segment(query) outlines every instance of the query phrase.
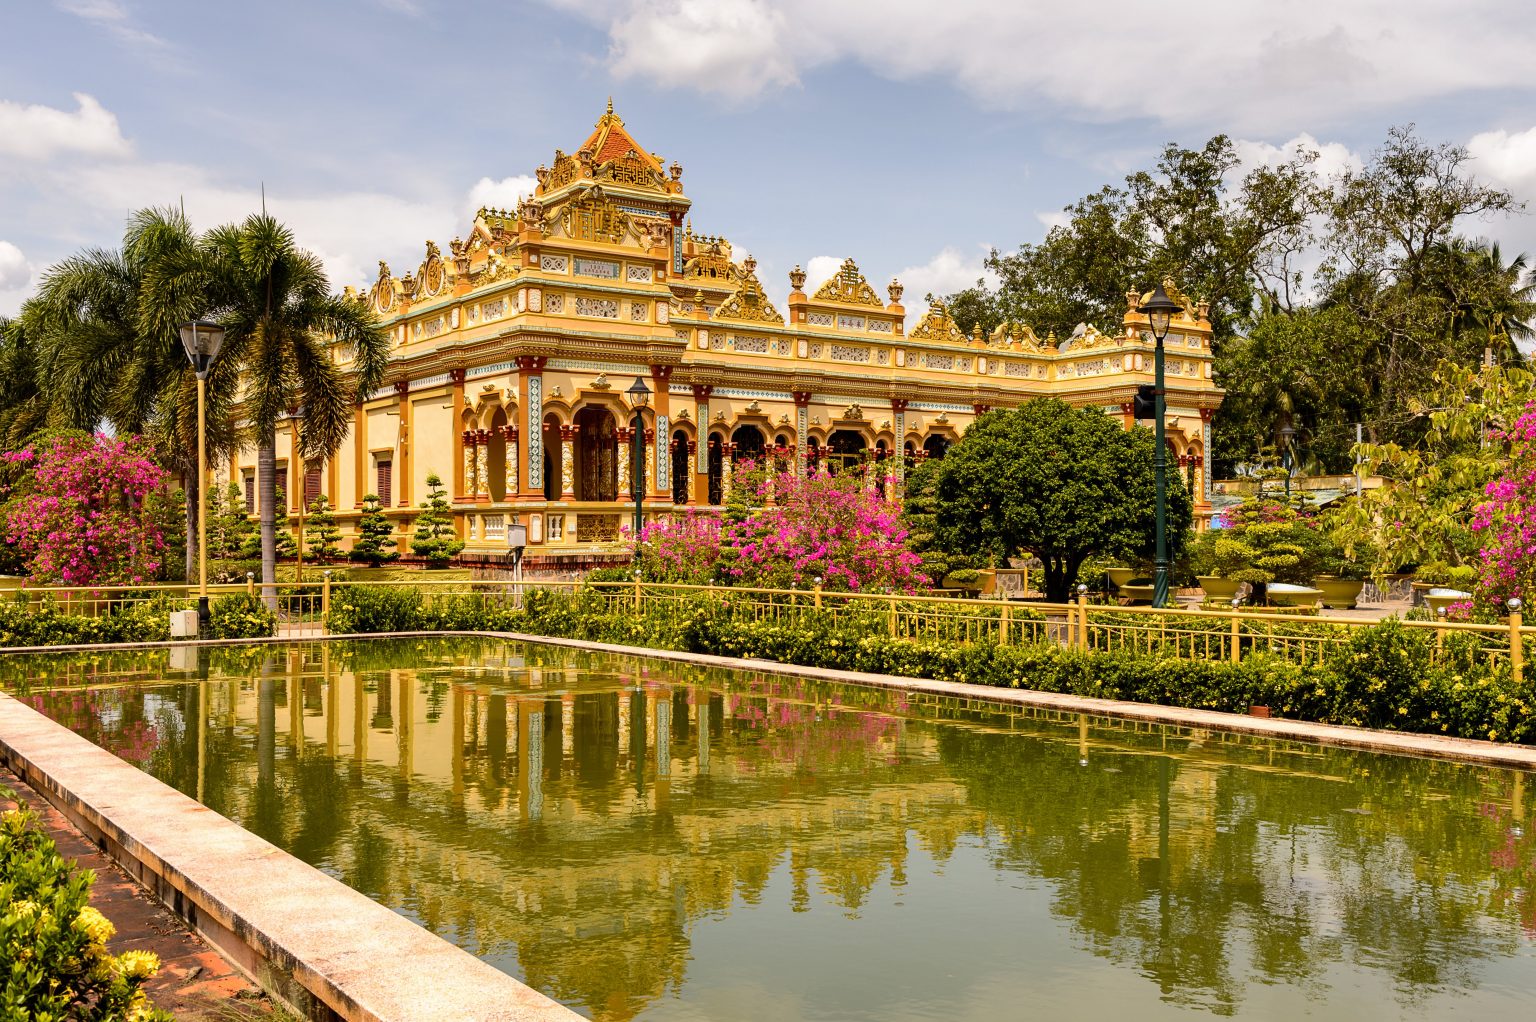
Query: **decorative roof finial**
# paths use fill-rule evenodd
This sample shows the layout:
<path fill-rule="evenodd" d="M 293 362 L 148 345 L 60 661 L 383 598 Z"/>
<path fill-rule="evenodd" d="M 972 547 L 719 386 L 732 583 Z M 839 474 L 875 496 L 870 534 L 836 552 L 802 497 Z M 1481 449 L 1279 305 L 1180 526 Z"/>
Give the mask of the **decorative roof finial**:
<path fill-rule="evenodd" d="M 612 116 L 614 112 L 612 97 L 613 96 L 609 95 L 606 108 L 606 113 L 608 116 Z"/>

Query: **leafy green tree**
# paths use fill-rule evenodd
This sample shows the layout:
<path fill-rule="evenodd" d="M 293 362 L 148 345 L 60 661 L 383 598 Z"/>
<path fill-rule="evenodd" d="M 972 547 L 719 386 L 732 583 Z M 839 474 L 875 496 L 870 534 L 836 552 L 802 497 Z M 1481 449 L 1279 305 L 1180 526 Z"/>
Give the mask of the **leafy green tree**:
<path fill-rule="evenodd" d="M 306 512 L 305 529 L 306 546 L 311 557 L 317 562 L 327 563 L 340 557 L 342 553 L 340 545 L 341 532 L 337 524 L 327 496 L 321 493 L 310 504 Z"/>
<path fill-rule="evenodd" d="M 298 246 L 291 231 L 264 212 L 206 233 L 194 252 L 161 263 L 147 285 L 156 303 L 171 304 L 176 295 L 188 292 L 204 295 L 208 310 L 226 326 L 225 352 L 219 362 L 241 367 L 250 386 L 242 407 L 256 439 L 262 579 L 268 585 L 275 581 L 278 534 L 274 499 L 277 419 L 302 406 L 296 464 L 331 458 L 349 432 L 354 404 L 382 384 L 389 357 L 389 337 L 363 300 L 334 295 L 318 258 Z M 350 360 L 345 366 L 332 355 L 337 349 L 349 352 Z M 275 589 L 265 591 L 270 605 L 275 602 Z"/>
<path fill-rule="evenodd" d="M 219 556 L 232 558 L 240 556 L 249 539 L 255 532 L 254 524 L 246 510 L 244 493 L 239 484 L 232 482 L 221 493 L 215 489 L 209 496 L 217 502 L 217 515 L 211 505 L 209 515 L 210 521 L 215 522 L 221 549 Z"/>
<path fill-rule="evenodd" d="M 354 561 L 366 563 L 375 569 L 385 562 L 396 560 L 400 555 L 394 548 L 398 545 L 393 538 L 394 527 L 385 513 L 378 495 L 370 493 L 364 497 L 362 511 L 358 525 L 358 535 L 349 553 L 349 558 Z"/>
<path fill-rule="evenodd" d="M 465 543 L 455 535 L 451 510 L 441 478 L 433 472 L 425 479 L 429 490 L 428 498 L 421 506 L 421 513 L 417 515 L 411 546 L 413 553 L 425 559 L 429 569 L 446 568 L 452 558 L 464 548 Z"/>
<path fill-rule="evenodd" d="M 47 425 L 94 431 L 106 422 L 119 434 L 142 434 L 154 443 L 160 462 L 181 475 L 186 504 L 185 564 L 188 578 L 195 572 L 198 481 L 196 477 L 198 426 L 195 376 L 179 339 L 179 324 L 208 313 L 205 290 L 194 282 L 167 289 L 160 284 L 167 269 L 195 256 L 198 239 L 180 210 L 147 208 L 130 213 L 121 249 L 90 249 L 64 259 L 44 272 L 37 294 L 22 307 L 25 338 L 34 350 L 34 369 L 47 405 Z M 221 356 L 209 374 L 204 432 L 210 463 L 227 457 L 239 443 L 231 413 L 240 371 L 237 361 Z"/>
<path fill-rule="evenodd" d="M 1098 553 L 1138 558 L 1151 555 L 1155 544 L 1154 440 L 1151 432 L 1141 426 L 1129 431 L 1095 408 L 1076 409 L 1057 399 L 1038 399 L 1012 410 L 994 410 L 980 417 L 941 461 L 936 484 L 938 537 L 944 548 L 978 553 L 993 552 L 1003 556 L 1033 554 L 1044 563 L 1046 597 L 1053 601 L 1065 601 L 1083 560 Z M 1192 521 L 1192 499 L 1170 467 L 1167 517 L 1170 560 L 1178 556 Z"/>
<path fill-rule="evenodd" d="M 1384 477 L 1388 484 L 1347 502 L 1331 518 L 1334 536 L 1348 555 L 1370 563 L 1378 576 L 1406 566 L 1435 562 L 1455 566 L 1472 563 L 1478 543 L 1471 527 L 1475 509 L 1485 499 L 1485 488 L 1509 461 L 1504 435 L 1536 399 L 1536 374 L 1523 368 L 1485 367 L 1477 371 L 1445 362 L 1432 375 L 1426 397 L 1415 399 L 1409 409 L 1423 433 L 1419 444 L 1365 443 L 1358 450 L 1365 473 Z"/>
<path fill-rule="evenodd" d="M 941 585 L 950 572 L 974 569 L 985 563 L 985 557 L 945 548 L 945 531 L 940 528 L 940 518 L 945 508 L 938 496 L 937 486 L 942 460 L 924 460 L 913 465 L 906 473 L 902 515 L 903 522 L 908 530 L 907 547 L 922 558 L 921 571 L 936 585 Z"/>

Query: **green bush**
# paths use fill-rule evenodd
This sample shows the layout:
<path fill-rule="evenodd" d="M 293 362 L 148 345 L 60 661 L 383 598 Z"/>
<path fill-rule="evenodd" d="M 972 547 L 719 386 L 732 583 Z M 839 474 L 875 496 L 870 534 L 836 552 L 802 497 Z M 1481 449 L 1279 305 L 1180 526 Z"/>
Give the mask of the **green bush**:
<path fill-rule="evenodd" d="M 157 956 L 147 951 L 128 951 L 114 958 L 104 947 L 115 931 L 111 923 L 87 903 L 94 876 L 90 871 L 74 871 L 59 854 L 53 842 L 39 828 L 34 814 L 22 808 L 0 812 L 0 963 L 0 1019 L 94 1022 L 171 1022 L 171 1015 L 150 1006 L 140 986 L 160 968 Z M 14 801 L 14 793 L 2 793 Z"/>
<path fill-rule="evenodd" d="M 276 616 L 259 596 L 243 592 L 227 595 L 213 600 L 210 606 L 209 637 L 221 639 L 270 637 L 276 634 Z"/>
<path fill-rule="evenodd" d="M 168 598 L 158 597 L 131 604 L 120 604 L 101 615 L 70 614 L 48 599 L 35 606 L 24 593 L 7 602 L 0 603 L 0 647 L 165 641 L 169 640 L 169 614 L 172 606 Z"/>

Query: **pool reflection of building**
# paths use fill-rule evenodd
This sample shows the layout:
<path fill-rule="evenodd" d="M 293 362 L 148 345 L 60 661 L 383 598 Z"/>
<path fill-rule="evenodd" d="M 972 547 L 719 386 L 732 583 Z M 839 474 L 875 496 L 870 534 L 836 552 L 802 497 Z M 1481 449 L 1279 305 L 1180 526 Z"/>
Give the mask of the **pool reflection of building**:
<path fill-rule="evenodd" d="M 1154 982 L 1165 999 L 1228 1014 L 1254 995 L 1254 984 L 1304 984 L 1326 991 L 1331 969 L 1366 962 L 1402 988 L 1474 989 L 1480 964 L 1519 945 L 1522 916 L 1536 935 L 1531 839 L 1512 836 L 1527 822 L 1523 775 L 1260 739 L 1008 709 L 983 701 L 901 695 L 780 680 L 714 676 L 667 664 L 665 685 L 630 660 L 564 659 L 566 654 L 492 643 L 404 671 L 311 649 L 307 656 L 244 663 L 249 679 L 207 685 L 209 727 L 191 729 L 197 690 L 128 687 L 102 709 L 130 726 L 157 714 L 159 772 L 187 790 L 205 784 L 209 805 L 476 952 L 604 1020 L 631 1018 L 684 980 L 700 924 L 766 900 L 766 907 L 857 914 L 933 887 L 948 861 L 1047 882 L 1051 908 L 1084 948 Z"/>

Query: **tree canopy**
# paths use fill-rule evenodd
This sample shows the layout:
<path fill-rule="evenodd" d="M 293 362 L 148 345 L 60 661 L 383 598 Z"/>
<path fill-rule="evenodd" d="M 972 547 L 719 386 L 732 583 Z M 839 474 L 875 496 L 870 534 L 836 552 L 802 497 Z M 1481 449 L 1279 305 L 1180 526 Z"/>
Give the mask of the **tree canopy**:
<path fill-rule="evenodd" d="M 1411 442 L 1424 431 L 1410 407 L 1423 398 L 1434 368 L 1442 361 L 1472 367 L 1489 354 L 1502 365 L 1525 361 L 1516 342 L 1532 335 L 1536 288 L 1527 260 L 1465 233 L 1484 221 L 1523 209 L 1509 192 L 1476 180 L 1465 148 L 1425 141 L 1408 126 L 1394 128 L 1362 165 L 1324 174 L 1316 152 L 1298 148 L 1278 162 L 1244 169 L 1238 147 L 1222 134 L 1193 150 L 1169 143 L 1154 167 L 1129 174 L 1121 185 L 1107 185 L 1064 208 L 1064 220 L 1041 241 L 989 256 L 998 287 L 977 286 L 949 297 L 949 307 L 964 331 L 1005 321 L 1027 323 L 1041 335 L 1068 336 L 1079 322 L 1118 329 L 1126 291 L 1173 277 L 1187 293 L 1210 301 L 1216 379 L 1229 393 L 1214 421 L 1214 455 L 1226 471 L 1255 458 L 1285 424 L 1294 428 L 1303 467 L 1324 472 L 1348 471 L 1356 422 L 1372 443 Z"/>
<path fill-rule="evenodd" d="M 935 486 L 943 511 L 937 526 L 945 547 L 967 550 L 995 550 L 1006 556 L 1032 554 L 1044 562 L 1047 599 L 1064 601 L 1084 559 L 1097 554 L 1131 557 L 1151 557 L 1155 543 L 1154 437 L 1144 426 L 1125 431 L 1119 422 L 1095 408 L 1076 409 L 1057 399 L 1037 399 L 1012 410 L 993 410 L 981 416 L 943 458 Z M 1192 497 L 1170 469 L 1167 530 L 1170 559 L 1177 557 L 1192 520 Z"/>

